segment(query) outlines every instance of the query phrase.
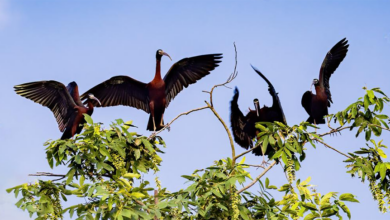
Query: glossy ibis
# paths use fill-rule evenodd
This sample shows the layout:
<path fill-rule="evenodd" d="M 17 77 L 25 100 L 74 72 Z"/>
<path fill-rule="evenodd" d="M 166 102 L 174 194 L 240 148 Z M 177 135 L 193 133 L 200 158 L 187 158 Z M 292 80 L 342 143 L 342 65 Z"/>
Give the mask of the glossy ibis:
<path fill-rule="evenodd" d="M 82 95 L 80 99 L 84 100 L 87 96 L 85 94 L 92 93 L 101 100 L 102 107 L 122 105 L 129 106 L 144 110 L 146 113 L 150 113 L 147 130 L 154 131 L 161 130 L 164 126 L 163 117 L 165 110 L 177 94 L 189 85 L 194 83 L 207 75 L 218 66 L 221 61 L 222 54 L 211 54 L 185 58 L 174 64 L 163 78 L 161 76 L 161 59 L 163 55 L 170 57 L 167 53 L 160 49 L 156 53 L 156 69 L 154 79 L 147 84 L 136 80 L 128 76 L 115 76 L 108 80 L 97 85 Z"/>
<path fill-rule="evenodd" d="M 255 122 L 271 122 L 278 121 L 287 124 L 280 101 L 278 95 L 270 81 L 258 70 L 252 67 L 267 83 L 269 87 L 268 90 L 273 99 L 273 103 L 271 107 L 264 106 L 262 109 L 260 106 L 258 99 L 254 99 L 255 110 L 249 109 L 248 115 L 244 116 L 240 110 L 237 103 L 239 95 L 239 92 L 237 88 L 235 89 L 233 98 L 231 102 L 231 117 L 230 117 L 233 134 L 235 142 L 245 149 L 252 148 L 253 146 L 253 138 L 255 138 L 259 132 L 255 127 Z M 259 147 L 253 150 L 253 152 L 256 156 L 262 155 L 263 156 L 269 153 L 269 147 L 266 152 L 262 152 L 262 148 Z"/>
<path fill-rule="evenodd" d="M 68 139 L 81 132 L 83 123 L 85 123 L 84 114 L 92 115 L 94 107 L 91 100 L 95 100 L 99 103 L 101 102 L 92 94 L 88 94 L 87 107 L 82 104 L 79 95 L 77 83 L 71 81 L 66 88 L 62 83 L 55 81 L 42 81 L 32 82 L 14 86 L 16 93 L 35 102 L 47 107 L 52 111 L 57 121 L 60 131 L 63 132 L 61 139 Z"/>
<path fill-rule="evenodd" d="M 303 94 L 301 103 L 304 108 L 310 117 L 306 121 L 315 124 L 325 124 L 324 116 L 328 114 L 328 108 L 332 102 L 331 94 L 330 91 L 329 80 L 331 76 L 346 56 L 349 46 L 348 42 L 345 37 L 335 45 L 327 54 L 321 66 L 320 70 L 319 79 L 314 79 L 311 86 L 313 85 L 315 86 L 316 94 L 314 95 L 311 90 L 307 91 Z"/>

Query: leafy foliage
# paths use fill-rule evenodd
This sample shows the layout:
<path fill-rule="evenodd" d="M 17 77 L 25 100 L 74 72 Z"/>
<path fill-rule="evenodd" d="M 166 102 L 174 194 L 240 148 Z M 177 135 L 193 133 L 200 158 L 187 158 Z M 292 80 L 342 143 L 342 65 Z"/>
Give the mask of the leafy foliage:
<path fill-rule="evenodd" d="M 388 157 L 382 149 L 387 147 L 381 141 L 377 142 L 371 138 L 371 133 L 379 137 L 383 130 L 388 130 L 388 116 L 381 113 L 389 99 L 378 87 L 370 90 L 365 88 L 366 94 L 346 109 L 328 117 L 340 123 L 340 127 L 323 134 L 308 131 L 308 128 L 317 128 L 306 121 L 291 127 L 278 122 L 270 123 L 259 122 L 255 125 L 259 130 L 255 145 L 275 163 L 282 163 L 287 177 L 287 183 L 279 187 L 270 184 L 270 179 L 260 180 L 273 165 L 267 168 L 257 177 L 253 179 L 248 170 L 251 165 L 245 164 L 244 154 L 215 161 L 213 165 L 182 176 L 189 183 L 188 187 L 175 192 L 169 192 L 156 177 L 154 188 L 150 182 L 141 178 L 141 173 L 158 173 L 162 160 L 159 154 L 163 153 L 159 147 L 165 147 L 164 141 L 159 137 L 148 138 L 129 131 L 131 123 L 118 119 L 107 129 L 102 129 L 102 124 L 93 122 L 92 118 L 85 116 L 87 122 L 82 133 L 71 140 L 56 140 L 45 143 L 47 159 L 51 168 L 58 166 L 66 166 L 68 170 L 65 175 L 54 175 L 45 173 L 49 176 L 58 176 L 53 180 L 39 180 L 35 183 L 18 185 L 6 191 L 14 193 L 16 197 L 21 197 L 16 204 L 18 208 L 28 211 L 31 217 L 35 215 L 37 220 L 50 219 L 62 219 L 65 212 L 75 219 L 239 219 L 269 219 L 273 220 L 286 219 L 328 219 L 335 218 L 342 219 L 342 213 L 351 218 L 350 210 L 344 202 L 358 202 L 353 194 L 347 193 L 341 194 L 330 192 L 322 195 L 316 191 L 315 186 L 310 184 L 310 177 L 304 181 L 296 180 L 296 176 L 306 156 L 304 145 L 310 143 L 315 149 L 318 142 L 334 150 L 324 142 L 323 136 L 349 129 L 358 128 L 357 137 L 362 131 L 366 133 L 367 147 L 344 155 L 348 157 L 347 173 L 369 181 L 372 194 L 379 203 L 379 209 L 384 212 L 388 211 L 390 198 L 390 163 L 383 160 Z M 64 207 L 69 196 L 82 198 L 84 202 L 68 207 Z M 276 190 L 284 194 L 278 201 L 270 192 Z M 256 182 L 259 187 L 258 192 L 248 191 Z M 241 157 L 241 162 L 235 162 Z M 251 183 L 245 186 L 249 180 Z"/>

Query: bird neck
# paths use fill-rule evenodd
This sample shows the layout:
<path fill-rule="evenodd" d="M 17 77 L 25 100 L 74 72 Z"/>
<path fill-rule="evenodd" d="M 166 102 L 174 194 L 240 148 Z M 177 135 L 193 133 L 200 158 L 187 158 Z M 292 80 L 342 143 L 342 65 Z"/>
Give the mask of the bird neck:
<path fill-rule="evenodd" d="M 156 71 L 155 75 L 154 80 L 159 80 L 163 79 L 161 77 L 161 60 L 157 59 L 156 62 Z"/>
<path fill-rule="evenodd" d="M 94 109 L 94 105 L 93 105 L 91 100 L 88 100 L 87 103 L 88 108 L 87 113 L 89 115 L 91 115 L 92 114 Z"/>

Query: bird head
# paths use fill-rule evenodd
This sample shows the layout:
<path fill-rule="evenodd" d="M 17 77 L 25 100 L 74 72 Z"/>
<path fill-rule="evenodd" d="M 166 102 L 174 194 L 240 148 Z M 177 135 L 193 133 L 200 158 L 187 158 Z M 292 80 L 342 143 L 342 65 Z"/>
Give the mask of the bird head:
<path fill-rule="evenodd" d="M 169 54 L 165 53 L 162 49 L 158 49 L 156 53 L 156 58 L 157 60 L 161 60 L 161 57 L 164 55 L 169 57 L 170 59 L 171 60 L 172 60 Z"/>
<path fill-rule="evenodd" d="M 100 100 L 95 97 L 92 93 L 89 93 L 88 96 L 89 99 L 92 100 L 96 100 L 99 104 L 101 107 L 101 103 Z"/>
<path fill-rule="evenodd" d="M 317 79 L 313 79 L 313 81 L 310 88 L 310 92 L 312 89 L 313 84 L 315 86 L 317 86 L 319 84 L 319 80 Z"/>
<path fill-rule="evenodd" d="M 259 116 L 260 106 L 259 101 L 256 97 L 253 101 L 258 118 Z"/>

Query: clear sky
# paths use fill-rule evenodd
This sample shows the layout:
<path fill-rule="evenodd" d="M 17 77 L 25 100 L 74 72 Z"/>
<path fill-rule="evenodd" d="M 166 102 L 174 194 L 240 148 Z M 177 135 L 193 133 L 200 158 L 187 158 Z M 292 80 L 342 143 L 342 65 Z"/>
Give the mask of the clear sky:
<path fill-rule="evenodd" d="M 237 86 L 240 91 L 239 105 L 244 114 L 254 98 L 259 98 L 260 104 L 272 105 L 266 83 L 250 68 L 251 63 L 266 75 L 278 92 L 289 124 L 293 125 L 307 119 L 307 114 L 301 106 L 301 96 L 310 86 L 313 78 L 317 78 L 320 66 L 327 51 L 342 38 L 347 37 L 351 46 L 347 56 L 330 80 L 331 90 L 334 103 L 328 112 L 332 113 L 343 109 L 363 94 L 362 86 L 380 87 L 389 94 L 390 54 L 390 2 L 386 1 L 270 1 L 147 1 L 60 0 L 56 1 L 40 0 L 0 0 L 0 91 L 1 97 L 0 114 L 1 157 L 0 164 L 0 219 L 28 219 L 28 213 L 17 209 L 13 204 L 17 201 L 13 195 L 6 194 L 5 189 L 25 182 L 34 182 L 36 178 L 27 175 L 41 171 L 64 173 L 62 168 L 50 169 L 46 161 L 43 143 L 49 139 L 56 139 L 61 136 L 52 113 L 47 109 L 14 93 L 13 85 L 42 80 L 56 80 L 66 84 L 76 80 L 81 93 L 114 75 L 127 75 L 144 82 L 149 82 L 154 77 L 156 49 L 162 49 L 171 55 L 173 62 L 163 56 L 162 73 L 166 72 L 172 64 L 185 57 L 211 53 L 223 53 L 223 62 L 212 74 L 181 92 L 170 105 L 164 116 L 166 123 L 182 112 L 202 106 L 209 96 L 201 90 L 208 90 L 215 84 L 224 82 L 234 68 L 234 54 L 233 41 L 238 45 L 238 77 L 229 86 Z M 172 125 L 170 133 L 166 131 L 161 134 L 167 144 L 159 176 L 164 186 L 173 191 L 184 187 L 185 180 L 179 175 L 190 174 L 193 170 L 211 165 L 214 160 L 230 156 L 230 148 L 227 136 L 222 126 L 208 109 L 181 118 Z M 297 175 L 301 180 L 311 176 L 318 192 L 325 193 L 332 191 L 343 193 L 349 192 L 358 196 L 360 204 L 348 204 L 352 213 L 352 219 L 389 219 L 390 214 L 380 214 L 367 185 L 347 174 L 343 156 L 318 145 L 317 150 L 308 145 L 307 157 Z M 141 134 L 150 135 L 146 130 L 148 115 L 143 111 L 128 107 L 97 108 L 93 115 L 94 120 L 108 124 L 115 119 L 133 120 Z M 356 138 L 346 131 L 342 136 L 326 137 L 324 141 L 344 152 L 353 151 L 365 146 L 363 137 Z M 216 109 L 224 120 L 229 123 L 229 108 L 233 90 L 219 87 L 215 92 L 214 103 Z M 280 186 L 286 182 L 281 166 L 276 166 L 267 175 L 273 184 Z M 247 162 L 253 164 L 261 162 L 261 158 L 248 155 Z M 384 134 L 384 143 L 389 145 L 390 135 Z M 252 177 L 263 171 L 252 169 Z M 321 126 L 320 132 L 328 131 L 326 126 Z M 237 152 L 244 151 L 237 145 Z"/>

